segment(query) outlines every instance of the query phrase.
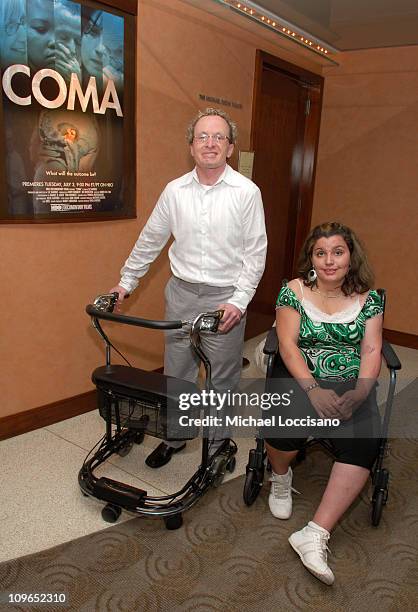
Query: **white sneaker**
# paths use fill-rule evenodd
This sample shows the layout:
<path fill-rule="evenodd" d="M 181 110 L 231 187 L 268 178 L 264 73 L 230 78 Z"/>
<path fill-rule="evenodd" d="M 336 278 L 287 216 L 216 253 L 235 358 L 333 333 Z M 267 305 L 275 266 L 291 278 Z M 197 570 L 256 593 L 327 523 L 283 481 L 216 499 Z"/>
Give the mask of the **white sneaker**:
<path fill-rule="evenodd" d="M 271 484 L 271 488 L 268 500 L 270 510 L 274 517 L 281 519 L 288 519 L 292 513 L 292 492 L 300 493 L 292 487 L 292 470 L 289 466 L 287 474 L 279 475 L 273 471 L 270 480 Z"/>
<path fill-rule="evenodd" d="M 329 551 L 327 544 L 330 536 L 329 532 L 318 525 L 310 521 L 306 527 L 299 531 L 293 533 L 289 538 L 289 542 L 292 547 L 299 556 L 304 566 L 316 577 L 327 585 L 332 585 L 335 579 L 332 570 L 328 567 L 327 560 L 327 551 Z"/>

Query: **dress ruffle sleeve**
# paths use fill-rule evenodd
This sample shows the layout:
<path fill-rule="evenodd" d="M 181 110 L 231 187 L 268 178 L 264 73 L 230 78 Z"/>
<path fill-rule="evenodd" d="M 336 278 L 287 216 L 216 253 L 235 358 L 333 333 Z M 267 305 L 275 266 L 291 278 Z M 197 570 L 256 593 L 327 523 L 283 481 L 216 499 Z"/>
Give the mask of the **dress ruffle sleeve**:
<path fill-rule="evenodd" d="M 363 309 L 362 309 L 365 319 L 369 319 L 379 315 L 383 314 L 383 302 L 381 297 L 376 290 L 371 290 L 365 302 Z"/>
<path fill-rule="evenodd" d="M 302 314 L 302 307 L 293 290 L 288 287 L 287 284 L 284 284 L 281 289 L 278 296 L 276 304 L 276 308 L 285 307 L 290 307 L 296 310 L 300 314 Z"/>

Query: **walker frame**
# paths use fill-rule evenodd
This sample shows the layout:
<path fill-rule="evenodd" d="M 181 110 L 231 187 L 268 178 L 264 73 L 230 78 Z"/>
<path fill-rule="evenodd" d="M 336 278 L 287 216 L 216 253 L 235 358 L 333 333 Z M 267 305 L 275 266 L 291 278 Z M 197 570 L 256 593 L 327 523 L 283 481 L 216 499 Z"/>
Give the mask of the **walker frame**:
<path fill-rule="evenodd" d="M 104 320 L 158 330 L 168 330 L 189 327 L 190 342 L 193 349 L 203 363 L 206 375 L 205 389 L 209 392 L 212 387 L 210 362 L 202 348 L 200 337 L 201 332 L 216 332 L 224 311 L 200 313 L 193 321 L 160 321 L 145 319 L 114 313 L 113 309 L 118 294 L 104 294 L 86 307 L 86 312 L 90 315 L 94 327 L 106 344 L 106 365 L 95 369 L 91 377 L 97 388 L 99 412 L 106 422 L 106 431 L 98 449 L 85 459 L 78 476 L 79 485 L 83 494 L 105 502 L 101 517 L 107 522 L 116 523 L 123 509 L 136 515 L 159 517 L 163 519 L 168 530 L 180 528 L 183 521 L 182 514 L 196 503 L 210 487 L 220 486 L 226 471 L 233 472 L 236 464 L 235 454 L 238 448 L 232 440 L 225 440 L 213 454 L 209 454 L 210 445 L 208 437 L 202 437 L 201 463 L 196 471 L 180 490 L 163 496 L 149 496 L 147 491 L 103 476 L 99 478 L 94 473 L 96 469 L 114 454 L 126 456 L 135 444 L 141 444 L 146 433 L 163 438 L 166 430 L 162 424 L 162 413 L 164 409 L 169 410 L 169 399 L 176 402 L 176 392 L 172 393 L 170 399 L 164 396 L 168 381 L 174 387 L 189 387 L 199 391 L 197 387 L 190 382 L 128 366 L 111 364 L 111 343 L 98 320 Z M 121 410 L 123 404 L 133 407 L 128 420 Z M 155 418 L 150 429 L 150 417 L 154 414 Z M 131 419 L 139 409 L 141 415 Z"/>

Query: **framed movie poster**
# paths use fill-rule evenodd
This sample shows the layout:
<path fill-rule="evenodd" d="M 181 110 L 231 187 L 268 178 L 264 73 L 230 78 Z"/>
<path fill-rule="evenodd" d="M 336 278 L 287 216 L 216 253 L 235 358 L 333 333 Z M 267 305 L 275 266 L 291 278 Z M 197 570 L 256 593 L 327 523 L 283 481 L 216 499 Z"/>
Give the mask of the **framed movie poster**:
<path fill-rule="evenodd" d="M 53 0 L 0 0 L 0 50 L 2 94 L 0 105 L 0 222 L 53 222 L 116 219 L 136 216 L 136 187 L 135 52 L 136 20 L 133 14 L 113 7 L 128 5 L 127 1 Z"/>

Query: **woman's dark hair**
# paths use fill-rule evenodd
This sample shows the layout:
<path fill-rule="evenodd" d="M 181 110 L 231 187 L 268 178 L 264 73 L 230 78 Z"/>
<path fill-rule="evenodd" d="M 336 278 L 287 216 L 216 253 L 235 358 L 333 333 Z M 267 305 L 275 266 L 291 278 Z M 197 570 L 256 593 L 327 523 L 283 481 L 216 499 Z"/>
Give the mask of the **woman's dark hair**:
<path fill-rule="evenodd" d="M 328 238 L 332 236 L 338 235 L 342 237 L 348 246 L 350 253 L 350 267 L 348 272 L 341 287 L 342 292 L 346 295 L 350 295 L 353 293 L 363 293 L 372 288 L 374 281 L 374 276 L 367 260 L 364 248 L 352 229 L 338 222 L 327 222 L 316 226 L 312 229 L 307 237 L 299 255 L 298 266 L 298 273 L 303 280 L 305 285 L 311 288 L 316 284 L 316 280 L 311 282 L 308 275 L 313 266 L 312 261 L 312 253 L 315 243 L 322 237 Z"/>

